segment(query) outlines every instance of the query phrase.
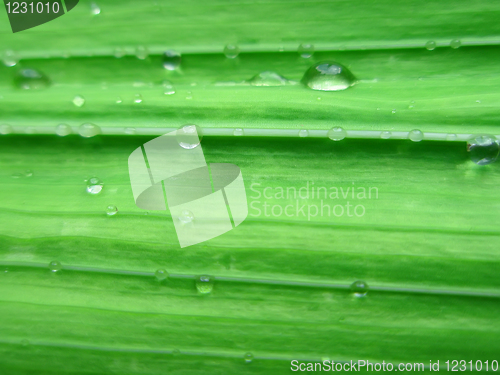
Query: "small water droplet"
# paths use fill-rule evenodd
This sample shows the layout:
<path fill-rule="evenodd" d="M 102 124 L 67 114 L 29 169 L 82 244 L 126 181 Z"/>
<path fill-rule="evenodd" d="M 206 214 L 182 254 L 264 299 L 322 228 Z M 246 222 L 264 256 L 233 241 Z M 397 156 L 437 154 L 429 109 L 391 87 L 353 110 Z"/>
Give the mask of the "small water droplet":
<path fill-rule="evenodd" d="M 93 177 L 88 180 L 88 181 L 86 189 L 87 193 L 94 195 L 98 194 L 102 191 L 103 187 L 103 182 L 99 179 L 97 177 Z"/>
<path fill-rule="evenodd" d="M 173 85 L 170 81 L 166 80 L 164 81 L 163 81 L 162 85 L 164 89 L 164 94 L 167 95 L 172 95 L 176 93 L 175 89 Z"/>
<path fill-rule="evenodd" d="M 149 54 L 148 50 L 146 47 L 142 46 L 138 46 L 136 49 L 136 57 L 141 60 L 143 60 L 147 58 Z"/>
<path fill-rule="evenodd" d="M 239 55 L 240 51 L 238 46 L 237 45 L 229 44 L 225 46 L 224 51 L 224 55 L 228 58 L 233 59 L 237 57 Z"/>
<path fill-rule="evenodd" d="M 244 130 L 240 128 L 236 128 L 235 130 L 234 128 L 233 135 L 236 136 L 240 136 L 244 135 Z"/>
<path fill-rule="evenodd" d="M 156 269 L 155 275 L 156 279 L 161 282 L 169 278 L 169 273 L 164 269 L 158 269 L 157 271 Z"/>
<path fill-rule="evenodd" d="M 309 68 L 305 73 L 301 81 L 306 86 L 314 90 L 329 91 L 336 91 L 345 90 L 356 83 L 356 77 L 344 66 L 335 62 L 321 62 Z"/>
<path fill-rule="evenodd" d="M 57 261 L 53 261 L 49 263 L 49 268 L 51 272 L 57 272 L 61 270 L 62 268 L 61 263 Z"/>
<path fill-rule="evenodd" d="M 395 109 L 394 108 L 391 112 L 393 113 L 391 114 L 394 114 L 398 111 Z"/>
<path fill-rule="evenodd" d="M 470 154 L 471 160 L 475 163 L 479 165 L 485 165 L 489 164 L 493 162 L 498 158 L 500 151 L 500 146 L 498 141 L 495 136 L 491 135 L 477 135 L 470 138 L 467 143 L 467 150 Z"/>
<path fill-rule="evenodd" d="M 6 124 L 2 124 L 1 126 L 0 124 L 0 134 L 5 135 L 9 134 L 13 132 L 13 130 L 11 126 Z"/>
<path fill-rule="evenodd" d="M 436 42 L 434 41 L 429 41 L 425 44 L 425 48 L 430 51 L 435 49 L 436 47 Z"/>
<path fill-rule="evenodd" d="M 303 129 L 299 131 L 299 137 L 307 137 L 309 134 L 308 130 L 304 129 Z"/>
<path fill-rule="evenodd" d="M 382 131 L 380 135 L 381 138 L 384 139 L 389 139 L 391 136 L 392 135 L 390 131 Z"/>
<path fill-rule="evenodd" d="M 172 50 L 167 50 L 163 55 L 163 67 L 167 70 L 173 71 L 179 67 L 181 63 L 181 54 Z"/>
<path fill-rule="evenodd" d="M 87 138 L 93 137 L 101 133 L 101 129 L 96 125 L 89 123 L 83 123 L 78 129 L 78 131 L 81 136 Z"/>
<path fill-rule="evenodd" d="M 456 134 L 451 133 L 446 135 L 446 140 L 449 141 L 454 141 L 458 138 Z"/>
<path fill-rule="evenodd" d="M 85 103 L 85 99 L 81 96 L 80 95 L 76 95 L 73 99 L 73 104 L 78 107 L 82 107 Z"/>
<path fill-rule="evenodd" d="M 116 99 L 116 103 L 119 104 L 123 103 L 122 102 L 122 98 L 120 97 L 119 97 Z"/>
<path fill-rule="evenodd" d="M 118 210 L 116 206 L 112 205 L 108 205 L 106 209 L 106 213 L 108 216 L 112 216 L 117 214 L 118 212 Z"/>
<path fill-rule="evenodd" d="M 23 178 L 28 178 L 33 176 L 33 171 L 31 170 L 27 170 L 21 173 L 15 173 L 11 175 L 11 177 L 16 179 Z"/>
<path fill-rule="evenodd" d="M 18 59 L 14 51 L 10 50 L 6 50 L 3 54 L 2 60 L 3 60 L 4 65 L 8 67 L 12 67 L 16 65 L 18 63 Z"/>
<path fill-rule="evenodd" d="M 189 124 L 183 126 L 177 130 L 176 137 L 177 141 L 182 148 L 187 149 L 193 149 L 199 145 L 203 137 L 201 127 L 200 129 L 197 125 Z"/>
<path fill-rule="evenodd" d="M 480 104 L 482 102 L 479 100 L 475 100 L 477 101 L 475 102 Z"/>
<path fill-rule="evenodd" d="M 244 354 L 244 359 L 245 363 L 251 363 L 253 361 L 254 357 L 252 353 L 250 352 L 248 352 Z"/>
<path fill-rule="evenodd" d="M 22 69 L 17 72 L 14 80 L 17 87 L 26 90 L 30 90 L 30 89 L 34 90 L 47 88 L 49 86 L 50 82 L 47 76 L 40 72 L 34 69 Z"/>
<path fill-rule="evenodd" d="M 366 282 L 358 280 L 351 284 L 350 289 L 352 293 L 353 293 L 355 297 L 363 297 L 367 295 L 369 287 L 368 286 Z"/>
<path fill-rule="evenodd" d="M 100 8 L 95 2 L 91 2 L 90 5 L 90 12 L 92 16 L 95 16 L 100 14 L 101 13 L 101 9 Z"/>
<path fill-rule="evenodd" d="M 461 45 L 461 41 L 457 39 L 455 39 L 450 42 L 450 47 L 454 49 L 458 49 Z"/>
<path fill-rule="evenodd" d="M 143 100 L 141 94 L 136 94 L 134 98 L 134 103 L 138 104 L 142 103 Z"/>
<path fill-rule="evenodd" d="M 414 108 L 415 101 L 411 101 L 408 107 L 410 109 Z"/>
<path fill-rule="evenodd" d="M 131 135 L 135 135 L 137 132 L 135 128 L 134 128 L 128 127 L 130 128 L 125 128 L 124 132 L 126 133 L 124 134 Z"/>
<path fill-rule="evenodd" d="M 208 294 L 212 292 L 214 286 L 214 282 L 213 278 L 207 275 L 201 275 L 196 278 L 196 287 L 199 293 L 204 294 Z"/>
<path fill-rule="evenodd" d="M 274 72 L 270 71 L 265 71 L 256 75 L 249 80 L 250 84 L 254 86 L 282 86 L 287 84 L 287 79 Z"/>
<path fill-rule="evenodd" d="M 410 131 L 408 135 L 408 137 L 411 141 L 415 142 L 419 142 L 423 140 L 424 136 L 423 132 L 417 129 L 413 129 L 415 130 Z"/>
<path fill-rule="evenodd" d="M 194 214 L 190 211 L 186 209 L 184 210 L 182 210 L 180 217 L 179 215 L 179 220 L 184 224 L 188 224 L 194 221 Z"/>
<path fill-rule="evenodd" d="M 311 44 L 300 44 L 298 50 L 298 52 L 302 58 L 309 58 L 313 55 L 314 51 L 314 46 Z"/>
<path fill-rule="evenodd" d="M 126 51 L 122 48 L 121 47 L 117 47 L 114 51 L 114 56 L 117 58 L 121 58 L 126 55 Z"/>
<path fill-rule="evenodd" d="M 323 99 L 320 97 L 318 97 L 317 100 L 320 101 Z"/>
<path fill-rule="evenodd" d="M 328 136 L 331 140 L 338 141 L 342 140 L 346 137 L 347 133 L 343 128 L 339 127 L 332 127 L 328 132 Z"/>

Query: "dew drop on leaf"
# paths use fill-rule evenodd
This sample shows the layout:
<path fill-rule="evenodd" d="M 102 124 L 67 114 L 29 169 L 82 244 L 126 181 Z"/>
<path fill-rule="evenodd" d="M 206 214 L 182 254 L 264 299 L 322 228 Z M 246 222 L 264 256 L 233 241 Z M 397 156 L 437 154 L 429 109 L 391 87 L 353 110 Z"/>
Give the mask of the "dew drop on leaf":
<path fill-rule="evenodd" d="M 109 216 L 113 216 L 117 214 L 118 212 L 118 210 L 116 206 L 114 205 L 108 205 L 106 209 L 106 214 Z"/>
<path fill-rule="evenodd" d="M 162 61 L 163 63 L 163 67 L 167 70 L 173 71 L 179 67 L 181 63 L 181 57 L 180 53 L 177 52 L 172 50 L 167 50 L 163 55 Z"/>
<path fill-rule="evenodd" d="M 47 76 L 37 70 L 27 68 L 29 69 L 22 69 L 18 71 L 14 79 L 16 87 L 26 90 L 34 90 L 47 88 L 49 86 L 50 82 Z"/>
<path fill-rule="evenodd" d="M 366 282 L 359 280 L 351 284 L 350 289 L 352 293 L 353 293 L 355 297 L 363 297 L 367 295 L 369 287 L 368 286 Z"/>
<path fill-rule="evenodd" d="M 470 157 L 473 162 L 479 165 L 485 165 L 489 164 L 493 162 L 498 158 L 500 150 L 499 141 L 492 135 L 477 135 L 470 138 L 467 143 L 467 150 L 470 154 Z"/>
<path fill-rule="evenodd" d="M 347 133 L 346 132 L 343 128 L 339 127 L 332 127 L 328 132 L 328 136 L 331 140 L 338 141 L 342 140 L 346 137 Z"/>
<path fill-rule="evenodd" d="M 237 57 L 239 55 L 240 51 L 238 46 L 237 45 L 229 44 L 225 46 L 224 51 L 224 55 L 228 58 L 233 59 Z"/>
<path fill-rule="evenodd" d="M 430 51 L 435 49 L 436 47 L 436 42 L 434 41 L 429 41 L 425 44 L 425 48 Z"/>
<path fill-rule="evenodd" d="M 411 141 L 415 142 L 419 142 L 423 140 L 424 136 L 423 132 L 417 129 L 416 129 L 409 131 L 408 137 Z"/>
<path fill-rule="evenodd" d="M 280 75 L 274 72 L 270 71 L 265 71 L 256 75 L 249 80 L 250 84 L 254 86 L 282 86 L 287 84 L 288 80 Z"/>
<path fill-rule="evenodd" d="M 57 272 L 61 270 L 62 268 L 62 266 L 60 262 L 56 261 L 53 261 L 49 263 L 49 268 L 51 272 Z"/>
<path fill-rule="evenodd" d="M 311 44 L 300 44 L 298 50 L 298 52 L 302 58 L 309 58 L 313 55 L 314 51 L 314 46 Z"/>
<path fill-rule="evenodd" d="M 314 90 L 327 91 L 339 91 L 347 89 L 356 83 L 356 79 L 349 69 L 341 64 L 334 62 L 321 62 L 310 67 L 305 73 L 301 81 L 306 86 Z"/>
<path fill-rule="evenodd" d="M 176 133 L 176 138 L 178 143 L 182 148 L 187 149 L 192 149 L 200 145 L 202 138 L 202 130 L 196 125 L 191 124 L 187 124 L 178 129 Z"/>
<path fill-rule="evenodd" d="M 66 136 L 72 133 L 72 130 L 70 126 L 66 124 L 60 124 L 56 126 L 56 130 L 55 131 L 58 136 Z"/>
<path fill-rule="evenodd" d="M 169 275 L 168 272 L 164 269 L 157 269 L 155 273 L 155 278 L 159 281 L 163 281 L 167 279 L 168 279 Z"/>
<path fill-rule="evenodd" d="M 78 131 L 81 136 L 87 138 L 93 137 L 101 133 L 101 129 L 96 125 L 89 123 L 83 123 L 78 129 Z"/>
<path fill-rule="evenodd" d="M 212 292 L 214 284 L 213 278 L 211 276 L 205 275 L 201 275 L 196 278 L 196 287 L 199 293 L 204 294 L 208 294 Z"/>
<path fill-rule="evenodd" d="M 102 191 L 103 187 L 103 183 L 100 179 L 96 177 L 92 177 L 87 181 L 87 185 L 86 189 L 87 193 L 94 195 L 98 194 Z"/>
<path fill-rule="evenodd" d="M 82 107 L 85 103 L 85 99 L 80 95 L 76 95 L 73 99 L 72 101 L 74 105 L 78 107 Z"/>

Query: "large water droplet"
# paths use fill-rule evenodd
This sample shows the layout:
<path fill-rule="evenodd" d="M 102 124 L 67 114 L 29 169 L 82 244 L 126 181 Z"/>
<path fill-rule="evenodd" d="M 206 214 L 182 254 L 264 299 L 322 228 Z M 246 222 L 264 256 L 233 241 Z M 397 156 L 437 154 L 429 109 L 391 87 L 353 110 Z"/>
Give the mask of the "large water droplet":
<path fill-rule="evenodd" d="M 237 45 L 229 44 L 225 46 L 224 51 L 225 56 L 228 58 L 234 59 L 235 58 L 239 55 L 240 51 L 238 46 Z"/>
<path fill-rule="evenodd" d="M 85 99 L 80 95 L 76 95 L 73 99 L 72 101 L 74 105 L 78 107 L 82 107 L 85 103 Z"/>
<path fill-rule="evenodd" d="M 15 53 L 11 50 L 6 50 L 3 54 L 2 59 L 5 66 L 10 67 L 14 66 L 18 63 L 18 59 Z"/>
<path fill-rule="evenodd" d="M 118 212 L 118 210 L 116 206 L 114 205 L 108 205 L 106 209 L 106 214 L 109 216 L 113 216 L 117 214 Z"/>
<path fill-rule="evenodd" d="M 244 130 L 240 128 L 236 128 L 235 130 L 234 128 L 233 135 L 236 136 L 240 136 L 244 135 Z"/>
<path fill-rule="evenodd" d="M 346 137 L 347 133 L 346 132 L 343 128 L 339 127 L 332 127 L 328 132 L 328 136 L 331 140 L 338 141 L 342 140 Z"/>
<path fill-rule="evenodd" d="M 256 75 L 249 80 L 250 84 L 256 86 L 282 86 L 287 84 L 287 79 L 274 72 L 270 71 L 265 71 Z"/>
<path fill-rule="evenodd" d="M 200 129 L 197 125 L 189 124 L 183 126 L 177 130 L 176 137 L 177 141 L 182 148 L 187 149 L 193 149 L 199 145 L 203 137 L 201 127 Z"/>
<path fill-rule="evenodd" d="M 425 48 L 428 50 L 434 50 L 436 47 L 436 42 L 434 41 L 429 41 L 425 44 Z"/>
<path fill-rule="evenodd" d="M 408 137 L 411 141 L 415 142 L 419 142 L 423 140 L 424 136 L 423 132 L 417 129 L 413 129 L 415 130 L 410 131 Z"/>
<path fill-rule="evenodd" d="M 157 271 L 156 269 L 155 275 L 156 279 L 161 282 L 169 278 L 169 273 L 164 269 L 158 269 Z"/>
<path fill-rule="evenodd" d="M 308 130 L 304 129 L 301 129 L 299 132 L 299 137 L 307 137 L 309 134 Z"/>
<path fill-rule="evenodd" d="M 56 126 L 56 130 L 55 131 L 58 136 L 66 136 L 72 133 L 72 130 L 70 126 L 66 124 L 60 124 Z"/>
<path fill-rule="evenodd" d="M 313 55 L 314 51 L 314 46 L 311 44 L 300 44 L 298 50 L 298 52 L 302 58 L 309 58 Z"/>
<path fill-rule="evenodd" d="M 196 287 L 199 293 L 204 294 L 208 294 L 212 292 L 214 285 L 214 283 L 213 278 L 207 275 L 201 275 L 203 276 L 198 276 L 196 279 Z"/>
<path fill-rule="evenodd" d="M 254 357 L 252 353 L 250 352 L 248 352 L 244 354 L 244 359 L 245 363 L 251 363 L 253 361 Z"/>
<path fill-rule="evenodd" d="M 361 297 L 366 296 L 367 293 L 369 288 L 366 282 L 358 280 L 351 284 L 350 289 L 353 294 L 357 297 Z"/>
<path fill-rule="evenodd" d="M 450 47 L 454 49 L 458 49 L 461 45 L 461 41 L 457 39 L 455 39 L 450 42 Z"/>
<path fill-rule="evenodd" d="M 345 90 L 356 83 L 356 79 L 352 73 L 344 66 L 335 62 L 322 62 L 309 68 L 305 73 L 301 81 L 305 85 L 313 90 L 330 91 L 336 91 Z"/>
<path fill-rule="evenodd" d="M 5 135 L 9 134 L 13 132 L 13 130 L 11 126 L 6 124 L 2 124 L 1 126 L 0 124 L 0 134 Z"/>
<path fill-rule="evenodd" d="M 167 70 L 173 71 L 179 67 L 181 63 L 181 54 L 172 50 L 167 50 L 163 55 L 163 67 Z"/>
<path fill-rule="evenodd" d="M 100 14 L 101 13 L 101 9 L 100 8 L 95 2 L 91 2 L 90 5 L 90 12 L 92 16 L 95 16 Z"/>
<path fill-rule="evenodd" d="M 56 261 L 53 261 L 49 263 L 49 268 L 51 272 L 57 272 L 61 270 L 62 268 L 62 266 L 60 262 Z"/>
<path fill-rule="evenodd" d="M 15 79 L 15 85 L 20 88 L 25 90 L 32 89 L 41 89 L 49 87 L 50 82 L 47 76 L 40 72 L 34 69 L 22 69 L 17 72 Z"/>
<path fill-rule="evenodd" d="M 172 95 L 176 92 L 174 87 L 171 81 L 166 80 L 164 81 L 163 81 L 162 85 L 164 89 L 164 94 L 167 95 Z"/>
<path fill-rule="evenodd" d="M 86 189 L 87 193 L 94 195 L 98 194 L 102 191 L 103 187 L 103 182 L 99 179 L 97 177 L 93 177 L 88 180 Z"/>
<path fill-rule="evenodd" d="M 78 130 L 79 134 L 83 137 L 88 138 L 95 136 L 101 133 L 101 129 L 96 125 L 90 123 L 86 123 L 79 126 Z"/>
<path fill-rule="evenodd" d="M 479 165 L 485 165 L 489 164 L 493 162 L 498 158 L 500 150 L 499 142 L 494 135 L 477 135 L 469 139 L 467 143 L 467 150 L 470 154 L 471 160 L 475 163 Z"/>
<path fill-rule="evenodd" d="M 143 46 L 138 46 L 136 49 L 136 57 L 141 60 L 143 60 L 147 58 L 149 54 L 147 48 Z"/>

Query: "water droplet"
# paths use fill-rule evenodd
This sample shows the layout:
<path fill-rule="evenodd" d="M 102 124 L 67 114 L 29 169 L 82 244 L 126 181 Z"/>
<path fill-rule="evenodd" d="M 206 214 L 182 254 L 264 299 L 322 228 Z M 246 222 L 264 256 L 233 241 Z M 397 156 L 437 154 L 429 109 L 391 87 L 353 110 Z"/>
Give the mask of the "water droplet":
<path fill-rule="evenodd" d="M 187 100 L 191 100 L 193 98 L 191 94 L 192 94 L 191 91 L 188 91 L 187 93 L 188 95 L 186 97 Z"/>
<path fill-rule="evenodd" d="M 298 50 L 298 52 L 302 58 L 309 58 L 313 55 L 314 51 L 314 46 L 311 44 L 300 44 Z"/>
<path fill-rule="evenodd" d="M 239 55 L 240 51 L 238 46 L 230 44 L 229 44 L 225 46 L 224 51 L 224 55 L 228 58 L 233 59 L 237 57 Z"/>
<path fill-rule="evenodd" d="M 90 5 L 90 11 L 92 16 L 95 16 L 100 14 L 101 13 L 101 9 L 100 8 L 95 2 L 91 2 Z"/>
<path fill-rule="evenodd" d="M 493 162 L 498 158 L 500 150 L 500 146 L 498 141 L 495 136 L 491 135 L 477 135 L 470 138 L 467 143 L 467 150 L 470 154 L 471 160 L 475 163 L 479 165 L 485 165 L 489 164 Z"/>
<path fill-rule="evenodd" d="M 456 134 L 451 133 L 446 135 L 446 140 L 449 141 L 454 141 L 458 138 Z"/>
<path fill-rule="evenodd" d="M 343 128 L 339 127 L 332 127 L 328 132 L 328 136 L 331 140 L 338 141 L 342 140 L 346 137 L 347 133 L 346 132 Z"/>
<path fill-rule="evenodd" d="M 425 48 L 428 50 L 434 50 L 436 47 L 436 42 L 434 41 L 429 41 L 425 44 Z"/>
<path fill-rule="evenodd" d="M 384 139 L 389 139 L 391 136 L 392 135 L 390 131 L 382 131 L 380 135 L 381 138 Z"/>
<path fill-rule="evenodd" d="M 24 173 L 24 177 L 32 177 L 33 175 L 33 171 L 28 169 L 28 171 L 27 169 Z"/>
<path fill-rule="evenodd" d="M 282 86 L 287 84 L 287 79 L 274 72 L 270 71 L 265 71 L 256 75 L 249 80 L 250 84 L 254 86 Z"/>
<path fill-rule="evenodd" d="M 36 90 L 37 89 L 43 89 L 48 87 L 50 83 L 49 78 L 39 71 L 32 69 L 22 69 L 17 72 L 15 79 L 15 85 L 20 88 L 25 90 L 32 89 Z"/>
<path fill-rule="evenodd" d="M 196 287 L 199 293 L 204 294 L 208 294 L 212 292 L 214 286 L 214 282 L 212 277 L 205 275 L 201 275 L 203 276 L 198 276 L 196 280 Z"/>
<path fill-rule="evenodd" d="M 99 179 L 97 177 L 93 177 L 88 180 L 88 181 L 86 189 L 87 193 L 94 195 L 98 194 L 102 191 L 103 187 L 103 182 Z"/>
<path fill-rule="evenodd" d="M 121 58 L 126 55 L 126 51 L 122 48 L 121 47 L 117 47 L 114 51 L 114 56 L 117 58 Z"/>
<path fill-rule="evenodd" d="M 172 50 L 167 50 L 163 55 L 163 67 L 167 70 L 173 71 L 179 67 L 181 63 L 181 55 L 178 53 Z"/>
<path fill-rule="evenodd" d="M 194 214 L 190 211 L 186 209 L 184 211 L 183 209 L 180 216 L 179 217 L 179 221 L 180 219 L 181 223 L 186 224 L 193 222 L 194 218 Z"/>
<path fill-rule="evenodd" d="M 475 100 L 477 101 L 475 102 L 480 104 L 482 102 L 479 100 Z"/>
<path fill-rule="evenodd" d="M 164 89 L 164 94 L 167 95 L 172 95 L 176 93 L 175 89 L 173 85 L 170 81 L 164 80 L 166 81 L 163 81 L 162 85 Z"/>
<path fill-rule="evenodd" d="M 57 272 L 61 270 L 62 268 L 61 263 L 57 261 L 53 261 L 49 263 L 49 268 L 51 272 Z"/>
<path fill-rule="evenodd" d="M 33 176 L 33 171 L 31 170 L 27 170 L 21 173 L 15 173 L 11 175 L 11 177 L 16 179 L 23 178 L 28 178 Z"/>
<path fill-rule="evenodd" d="M 368 286 L 366 282 L 358 280 L 351 284 L 350 289 L 354 296 L 359 297 L 365 297 L 368 292 L 369 287 Z"/>
<path fill-rule="evenodd" d="M 137 132 L 135 128 L 134 128 L 128 127 L 130 128 L 125 128 L 124 132 L 126 133 L 124 134 L 131 135 L 135 135 Z"/>
<path fill-rule="evenodd" d="M 454 49 L 458 49 L 461 45 L 461 41 L 457 39 L 455 39 L 450 42 L 450 47 Z"/>
<path fill-rule="evenodd" d="M 423 132 L 417 129 L 413 129 L 415 130 L 410 131 L 408 135 L 408 137 L 411 141 L 415 142 L 419 142 L 423 140 L 424 136 Z"/>
<path fill-rule="evenodd" d="M 120 97 L 119 97 L 116 99 L 116 103 L 119 104 L 123 103 L 122 102 L 122 98 Z"/>
<path fill-rule="evenodd" d="M 16 65 L 18 63 L 18 59 L 15 53 L 11 50 L 6 50 L 3 54 L 2 60 L 3 60 L 4 65 L 8 67 L 12 67 Z"/>
<path fill-rule="evenodd" d="M 303 129 L 299 131 L 299 137 L 307 137 L 309 134 L 308 130 L 304 129 Z"/>
<path fill-rule="evenodd" d="M 4 125 L 0 125 L 0 134 L 5 135 L 12 133 L 13 130 L 11 126 L 6 124 L 2 124 Z"/>
<path fill-rule="evenodd" d="M 106 209 L 106 212 L 108 216 L 112 216 L 117 214 L 118 212 L 118 210 L 116 206 L 112 205 L 108 205 Z"/>
<path fill-rule="evenodd" d="M 236 128 L 235 130 L 234 128 L 233 135 L 236 136 L 240 136 L 244 135 L 244 130 L 240 128 Z"/>
<path fill-rule="evenodd" d="M 203 137 L 201 127 L 200 129 L 197 125 L 189 124 L 183 126 L 177 130 L 176 137 L 177 141 L 182 148 L 187 149 L 193 149 L 199 145 Z"/>
<path fill-rule="evenodd" d="M 76 95 L 73 99 L 73 104 L 78 107 L 82 107 L 85 103 L 85 99 L 81 96 L 80 95 Z"/>
<path fill-rule="evenodd" d="M 142 46 L 138 46 L 136 49 L 136 57 L 141 60 L 143 60 L 147 58 L 149 54 L 148 50 L 146 47 Z"/>
<path fill-rule="evenodd" d="M 101 129 L 96 125 L 89 123 L 85 123 L 79 126 L 78 130 L 79 134 L 83 137 L 88 138 L 95 136 L 101 133 Z"/>
<path fill-rule="evenodd" d="M 411 101 L 408 107 L 410 109 L 414 108 L 415 101 Z"/>
<path fill-rule="evenodd" d="M 248 352 L 244 354 L 244 359 L 245 363 L 251 363 L 253 361 L 254 357 L 252 353 L 250 352 Z"/>
<path fill-rule="evenodd" d="M 394 108 L 391 112 L 393 113 L 391 114 L 394 114 L 398 111 L 395 109 Z"/>
<path fill-rule="evenodd" d="M 136 94 L 134 98 L 134 103 L 138 104 L 142 103 L 143 100 L 141 94 Z"/>
<path fill-rule="evenodd" d="M 305 85 L 313 90 L 330 91 L 334 91 L 345 90 L 356 83 L 356 79 L 352 73 L 344 66 L 335 62 L 321 62 L 309 68 L 305 73 L 301 81 Z"/>
<path fill-rule="evenodd" d="M 158 269 L 157 271 L 156 269 L 155 275 L 156 279 L 161 282 L 169 278 L 169 273 L 164 269 Z"/>

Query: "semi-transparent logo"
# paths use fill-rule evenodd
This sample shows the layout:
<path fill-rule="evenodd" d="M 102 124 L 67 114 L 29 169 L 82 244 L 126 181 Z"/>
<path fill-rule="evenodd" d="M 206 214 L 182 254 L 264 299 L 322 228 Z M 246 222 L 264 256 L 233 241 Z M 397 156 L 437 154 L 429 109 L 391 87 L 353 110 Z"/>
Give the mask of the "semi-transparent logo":
<path fill-rule="evenodd" d="M 221 235 L 242 223 L 248 215 L 247 197 L 240 168 L 234 164 L 216 163 L 206 163 L 196 126 L 190 125 L 151 140 L 131 153 L 128 161 L 131 184 L 136 206 L 146 210 L 165 210 L 169 209 L 181 247 L 193 245 Z"/>

